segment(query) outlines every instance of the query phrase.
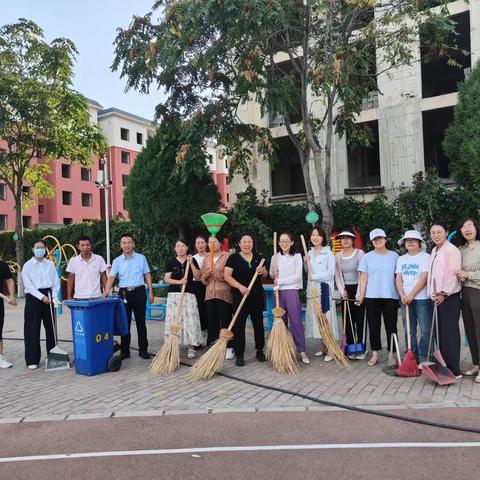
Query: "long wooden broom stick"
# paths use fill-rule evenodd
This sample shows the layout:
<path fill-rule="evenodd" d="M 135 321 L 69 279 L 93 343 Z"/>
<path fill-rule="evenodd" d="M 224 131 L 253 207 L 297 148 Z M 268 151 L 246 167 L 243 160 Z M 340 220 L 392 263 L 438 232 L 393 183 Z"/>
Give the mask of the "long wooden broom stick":
<path fill-rule="evenodd" d="M 323 311 L 322 312 L 320 297 L 316 281 L 312 280 L 310 282 L 311 287 L 312 303 L 315 316 L 318 325 L 322 340 L 330 355 L 333 357 L 337 364 L 341 364 L 346 367 L 350 367 L 350 364 L 345 356 L 334 335 L 328 319 Z M 304 236 L 301 234 L 301 240 L 306 257 L 308 252 Z M 307 262 L 309 277 L 312 277 L 312 270 L 311 263 Z"/>
<path fill-rule="evenodd" d="M 283 319 L 284 314 L 286 313 L 284 309 L 280 307 L 278 286 L 274 286 L 275 306 L 272 310 L 274 317 L 274 323 L 267 342 L 266 349 L 266 357 L 271 363 L 274 370 L 282 374 L 299 374 L 298 363 L 296 357 L 296 352 L 294 343 L 291 335 L 287 328 Z M 274 257 L 273 261 L 277 263 L 276 268 L 278 271 L 277 244 L 277 232 L 274 232 Z"/>
<path fill-rule="evenodd" d="M 180 362 L 180 357 L 178 335 L 181 330 L 181 325 L 180 320 L 182 311 L 183 301 L 187 284 L 185 282 L 182 286 L 180 296 L 176 308 L 175 317 L 174 322 L 171 323 L 169 335 L 160 350 L 151 363 L 149 367 L 152 374 L 170 374 L 179 368 Z M 183 279 L 188 279 L 190 264 L 187 259 L 187 265 Z"/>
<path fill-rule="evenodd" d="M 227 329 L 221 329 L 220 334 L 218 339 L 211 347 L 192 367 L 188 375 L 188 380 L 193 381 L 208 380 L 221 370 L 224 362 L 226 350 L 228 343 L 233 337 L 232 329 L 247 299 L 248 295 L 244 295 Z M 256 271 L 248 287 L 249 293 L 259 274 Z M 265 259 L 262 259 L 258 266 L 259 268 L 264 265 Z"/>

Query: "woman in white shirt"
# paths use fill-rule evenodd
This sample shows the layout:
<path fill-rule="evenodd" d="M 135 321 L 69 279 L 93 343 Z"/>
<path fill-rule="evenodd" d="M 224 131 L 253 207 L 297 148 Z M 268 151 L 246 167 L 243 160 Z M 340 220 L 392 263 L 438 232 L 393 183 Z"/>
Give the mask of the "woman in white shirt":
<path fill-rule="evenodd" d="M 40 331 L 42 320 L 46 336 L 47 353 L 55 346 L 51 308 L 51 302 L 58 294 L 60 287 L 60 283 L 54 263 L 45 258 L 46 250 L 46 243 L 42 240 L 36 240 L 33 244 L 32 252 L 34 256 L 23 265 L 22 272 L 22 278 L 26 295 L 25 303 L 24 318 L 25 361 L 29 369 L 37 369 L 41 358 L 40 337 Z"/>
<path fill-rule="evenodd" d="M 303 363 L 307 364 L 311 363 L 305 352 L 305 339 L 304 330 L 302 322 L 302 306 L 299 295 L 299 290 L 303 289 L 303 283 L 302 260 L 301 255 L 295 252 L 293 237 L 290 233 L 285 232 L 280 235 L 279 242 L 280 252 L 273 256 L 270 265 L 270 275 L 274 280 L 275 286 L 279 288 L 279 297 L 280 305 L 286 312 L 283 318 L 286 325 L 290 322 L 290 327 L 295 345 Z"/>
<path fill-rule="evenodd" d="M 206 337 L 207 327 L 207 315 L 205 301 L 205 286 L 202 281 L 194 278 L 193 281 L 193 290 L 196 297 L 200 320 L 201 327 L 204 337 Z M 207 244 L 206 239 L 200 235 L 195 238 L 195 246 L 196 254 L 192 256 L 197 262 L 199 270 L 201 269 L 205 258 L 207 254 Z M 202 345 L 194 347 L 195 350 L 201 350 Z"/>
<path fill-rule="evenodd" d="M 313 301 L 311 289 L 313 282 L 316 282 L 318 291 L 322 293 L 322 284 L 326 285 L 328 292 L 328 298 L 322 298 L 322 306 L 329 305 L 329 310 L 324 312 L 330 324 L 334 338 L 339 339 L 338 327 L 336 317 L 335 305 L 331 297 L 334 287 L 335 263 L 335 258 L 327 243 L 327 237 L 325 232 L 321 227 L 316 227 L 311 230 L 310 240 L 312 247 L 305 258 L 306 261 L 310 262 L 312 274 L 309 277 L 307 287 L 307 299 L 305 329 L 305 336 L 308 338 L 321 338 L 313 306 Z M 329 353 L 321 341 L 321 349 L 314 356 L 321 356 L 325 355 L 325 362 L 332 361 L 333 357 Z"/>

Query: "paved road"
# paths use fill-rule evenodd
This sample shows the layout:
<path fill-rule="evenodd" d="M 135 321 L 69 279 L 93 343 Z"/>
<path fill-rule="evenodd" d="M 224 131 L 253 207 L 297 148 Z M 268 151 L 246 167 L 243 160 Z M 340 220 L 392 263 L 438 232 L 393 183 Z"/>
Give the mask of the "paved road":
<path fill-rule="evenodd" d="M 342 411 L 336 412 L 186 415 L 155 417 L 117 418 L 62 422 L 27 423 L 0 425 L 0 436 L 3 440 L 0 456 L 0 478 L 20 480 L 83 479 L 101 479 L 114 478 L 118 480 L 135 478 L 176 479 L 180 478 L 197 479 L 225 478 L 232 479 L 331 479 L 352 477 L 356 479 L 386 478 L 390 480 L 407 478 L 428 479 L 474 478 L 478 473 L 480 449 L 480 435 L 422 426 L 368 415 Z M 480 428 L 480 409 L 445 408 L 440 410 L 415 410 L 410 415 Z"/>

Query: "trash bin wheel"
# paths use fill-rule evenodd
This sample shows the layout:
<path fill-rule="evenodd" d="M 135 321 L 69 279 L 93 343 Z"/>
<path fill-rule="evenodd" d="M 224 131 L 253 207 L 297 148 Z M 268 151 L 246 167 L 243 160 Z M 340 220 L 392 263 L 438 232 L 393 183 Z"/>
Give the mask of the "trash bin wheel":
<path fill-rule="evenodd" d="M 119 370 L 120 370 L 122 364 L 122 360 L 120 356 L 118 355 L 113 355 L 110 359 L 108 363 L 108 368 L 110 372 L 115 372 Z"/>

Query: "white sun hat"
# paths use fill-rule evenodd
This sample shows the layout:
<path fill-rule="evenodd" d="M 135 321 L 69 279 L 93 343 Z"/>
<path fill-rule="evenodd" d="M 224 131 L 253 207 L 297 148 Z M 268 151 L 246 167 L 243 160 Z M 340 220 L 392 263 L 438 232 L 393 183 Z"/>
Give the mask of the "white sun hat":
<path fill-rule="evenodd" d="M 419 240 L 421 245 L 422 250 L 426 250 L 426 243 L 424 239 L 422 237 L 421 233 L 416 230 L 409 230 L 407 231 L 406 231 L 402 238 L 397 242 L 399 246 L 403 246 L 406 239 L 412 239 Z"/>
<path fill-rule="evenodd" d="M 340 239 L 342 237 L 350 237 L 354 239 L 357 237 L 351 232 L 345 230 L 338 234 L 337 234 L 335 238 L 338 239 Z"/>
<path fill-rule="evenodd" d="M 370 241 L 371 241 L 378 237 L 382 237 L 387 238 L 387 236 L 384 230 L 379 228 L 376 228 L 371 231 L 370 231 L 369 235 Z"/>

